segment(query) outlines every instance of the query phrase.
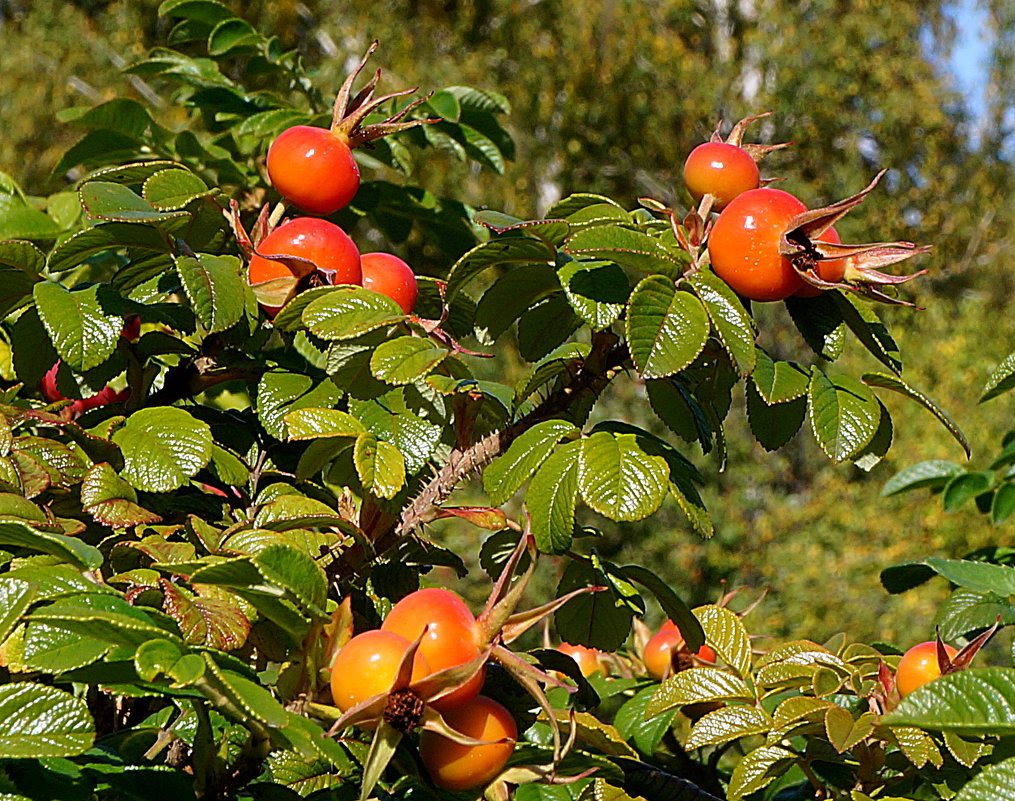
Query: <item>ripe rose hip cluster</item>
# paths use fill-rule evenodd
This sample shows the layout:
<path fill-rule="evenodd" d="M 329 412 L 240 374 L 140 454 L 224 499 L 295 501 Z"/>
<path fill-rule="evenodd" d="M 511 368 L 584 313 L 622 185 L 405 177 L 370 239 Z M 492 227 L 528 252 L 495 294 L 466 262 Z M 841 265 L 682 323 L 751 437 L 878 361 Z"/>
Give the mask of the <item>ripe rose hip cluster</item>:
<path fill-rule="evenodd" d="M 771 181 L 761 178 L 758 163 L 764 156 L 789 144 L 770 145 L 744 144 L 742 139 L 747 126 L 763 114 L 740 121 L 724 142 L 716 131 L 711 140 L 698 146 L 687 157 L 683 171 L 685 186 L 699 205 L 679 227 L 674 220 L 677 237 L 702 267 L 704 263 L 703 241 L 711 269 L 744 299 L 763 302 L 816 297 L 831 288 L 854 292 L 879 301 L 896 304 L 905 303 L 882 291 L 885 286 L 902 284 L 918 275 L 893 276 L 878 270 L 928 250 L 907 242 L 844 245 L 833 225 L 874 190 L 883 172 L 859 193 L 834 204 L 812 210 L 791 193 L 766 186 Z"/>
<path fill-rule="evenodd" d="M 361 254 L 347 233 L 337 225 L 320 217 L 332 214 L 352 202 L 360 186 L 360 173 L 353 154 L 353 148 L 388 134 L 424 123 L 424 119 L 401 121 L 417 100 L 380 124 L 361 125 L 364 118 L 386 101 L 416 91 L 412 89 L 376 98 L 372 95 L 376 77 L 365 90 L 351 98 L 352 84 L 377 46 L 373 44 L 356 69 L 347 77 L 336 99 L 331 127 L 325 128 L 299 124 L 282 132 L 270 145 L 265 162 L 269 179 L 284 200 L 271 217 L 280 217 L 290 205 L 311 216 L 294 217 L 248 243 L 248 279 L 265 311 L 272 316 L 296 293 L 313 285 L 357 284 L 390 297 L 409 315 L 416 302 L 418 287 L 413 269 L 396 255 L 380 252 Z"/>
<path fill-rule="evenodd" d="M 511 713 L 499 703 L 480 694 L 485 678 L 486 644 L 479 623 L 463 600 L 448 589 L 429 588 L 410 593 L 394 606 L 379 628 L 355 634 L 338 652 L 331 665 L 331 691 L 334 704 L 362 727 L 375 728 L 378 715 L 403 732 L 424 724 L 419 740 L 420 757 L 434 785 L 446 790 L 466 790 L 485 785 L 500 774 L 513 751 L 518 732 Z M 455 740 L 428 725 L 435 717 L 426 713 L 426 706 L 440 713 L 444 723 L 459 736 Z"/>

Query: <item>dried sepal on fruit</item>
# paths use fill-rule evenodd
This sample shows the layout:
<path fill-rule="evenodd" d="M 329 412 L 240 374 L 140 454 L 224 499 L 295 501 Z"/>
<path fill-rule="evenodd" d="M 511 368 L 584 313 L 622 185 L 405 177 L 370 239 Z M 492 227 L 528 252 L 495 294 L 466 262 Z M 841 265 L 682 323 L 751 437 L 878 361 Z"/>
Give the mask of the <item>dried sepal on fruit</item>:
<path fill-rule="evenodd" d="M 877 301 L 897 305 L 915 305 L 884 294 L 879 287 L 904 283 L 925 273 L 926 269 L 907 275 L 897 276 L 879 272 L 880 268 L 929 252 L 930 248 L 903 241 L 848 245 L 821 239 L 823 235 L 846 214 L 862 202 L 878 184 L 887 170 L 882 170 L 861 192 L 825 207 L 804 211 L 791 219 L 779 244 L 779 251 L 790 263 L 803 281 L 820 290 L 837 289 L 854 292 Z M 842 281 L 832 282 L 822 279 L 817 268 L 820 261 L 845 261 Z"/>

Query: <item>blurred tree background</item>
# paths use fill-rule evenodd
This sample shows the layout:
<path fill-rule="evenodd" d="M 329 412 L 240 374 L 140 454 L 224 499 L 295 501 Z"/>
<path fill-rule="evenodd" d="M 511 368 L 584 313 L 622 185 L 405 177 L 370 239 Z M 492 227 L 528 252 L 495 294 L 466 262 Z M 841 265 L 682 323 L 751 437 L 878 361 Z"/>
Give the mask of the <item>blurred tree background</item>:
<path fill-rule="evenodd" d="M 752 131 L 754 141 L 796 143 L 766 160 L 762 171 L 815 207 L 860 191 L 882 166 L 891 170 L 875 195 L 837 227 L 845 241 L 908 240 L 935 247 L 918 265 L 931 271 L 902 292 L 927 310 L 884 309 L 905 356 L 906 379 L 950 412 L 973 443 L 974 462 L 985 467 L 1011 420 L 1010 394 L 980 408 L 973 405 L 991 369 L 1013 349 L 1015 317 L 1008 312 L 1015 247 L 1015 3 L 1005 0 L 963 4 L 821 0 L 587 0 L 579 6 L 559 0 L 305 0 L 227 2 L 264 32 L 272 32 L 316 69 L 319 87 L 336 87 L 373 38 L 381 41 L 382 90 L 417 84 L 424 90 L 463 82 L 507 95 L 518 153 L 502 174 L 466 171 L 449 158 L 419 164 L 412 180 L 434 192 L 531 219 L 571 191 L 603 192 L 631 206 L 646 195 L 686 208 L 680 172 L 688 150 L 707 138 L 717 123 L 768 110 L 776 112 Z M 752 616 L 751 630 L 821 639 L 841 630 L 866 640 L 888 639 L 905 646 L 933 635 L 933 607 L 945 590 L 942 584 L 892 598 L 877 583 L 880 568 L 909 557 L 956 556 L 1006 536 L 973 510 L 947 514 L 918 494 L 882 500 L 879 488 L 900 467 L 931 457 L 962 461 L 962 452 L 935 420 L 912 403 L 889 403 L 897 434 L 890 458 L 870 472 L 829 464 L 806 431 L 779 453 L 767 455 L 753 439 L 735 401 L 727 473 L 708 455 L 688 453 L 709 475 L 705 497 L 717 525 L 713 540 L 699 541 L 672 507 L 643 524 L 604 525 L 600 548 L 615 559 L 650 564 L 694 602 L 716 599 L 724 586 L 770 587 L 770 595 Z M 34 193 L 53 192 L 75 177 L 51 174 L 60 153 L 81 134 L 58 120 L 66 109 L 127 95 L 152 102 L 163 125 L 184 124 L 168 95 L 119 71 L 167 33 L 153 0 L 0 0 L 0 168 Z M 957 38 L 958 15 L 975 6 L 994 35 L 982 44 L 985 107 L 974 115 L 945 66 Z M 763 310 L 762 345 L 783 358 L 812 359 L 779 303 Z M 617 398 L 616 414 L 637 423 L 644 396 Z M 457 552 L 467 552 L 465 533 L 445 530 Z M 433 256 L 411 241 L 408 253 L 422 266 Z M 843 358 L 871 361 L 868 355 L 848 352 Z"/>

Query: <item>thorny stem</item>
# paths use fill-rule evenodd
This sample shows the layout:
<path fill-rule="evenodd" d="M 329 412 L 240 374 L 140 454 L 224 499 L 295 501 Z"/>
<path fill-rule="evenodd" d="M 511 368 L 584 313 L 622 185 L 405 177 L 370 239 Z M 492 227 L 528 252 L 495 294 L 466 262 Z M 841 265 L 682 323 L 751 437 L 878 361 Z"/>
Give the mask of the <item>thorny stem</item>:
<path fill-rule="evenodd" d="M 514 439 L 539 422 L 561 415 L 580 417 L 583 423 L 591 404 L 629 359 L 628 348 L 611 331 L 600 331 L 594 335 L 590 352 L 581 368 L 576 371 L 569 382 L 549 395 L 531 412 L 511 425 L 486 435 L 469 445 L 454 448 L 444 466 L 437 471 L 420 492 L 393 523 L 375 533 L 373 539 L 374 553 L 380 555 L 392 549 L 423 523 L 431 509 L 442 504 L 465 477 L 480 470 L 496 457 L 505 451 Z M 332 579 L 340 580 L 354 574 L 367 558 L 361 546 L 355 546 L 332 564 Z"/>

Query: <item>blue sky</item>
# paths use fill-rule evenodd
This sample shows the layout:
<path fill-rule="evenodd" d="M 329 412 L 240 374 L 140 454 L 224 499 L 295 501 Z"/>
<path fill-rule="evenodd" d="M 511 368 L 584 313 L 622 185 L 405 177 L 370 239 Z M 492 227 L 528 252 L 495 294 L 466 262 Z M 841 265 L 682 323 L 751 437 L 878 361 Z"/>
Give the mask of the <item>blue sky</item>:
<path fill-rule="evenodd" d="M 985 81 L 987 44 L 990 35 L 987 13 L 976 0 L 959 0 L 955 4 L 955 17 L 958 24 L 958 36 L 947 67 L 954 77 L 957 88 L 966 96 L 969 107 L 975 117 L 981 117 L 985 106 Z"/>

